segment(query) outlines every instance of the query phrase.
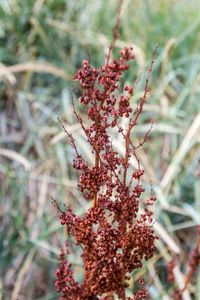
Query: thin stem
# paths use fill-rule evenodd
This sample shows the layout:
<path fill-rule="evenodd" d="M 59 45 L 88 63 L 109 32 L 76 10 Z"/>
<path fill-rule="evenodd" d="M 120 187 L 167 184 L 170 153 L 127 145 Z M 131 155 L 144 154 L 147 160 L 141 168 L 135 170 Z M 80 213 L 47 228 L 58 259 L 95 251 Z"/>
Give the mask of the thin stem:
<path fill-rule="evenodd" d="M 67 135 L 71 143 L 71 144 L 75 151 L 77 156 L 80 156 L 77 149 L 74 139 L 72 135 L 72 134 L 69 133 L 63 123 L 59 117 L 58 116 L 58 120 L 61 125 L 62 126 L 64 131 Z"/>
<path fill-rule="evenodd" d="M 125 142 L 126 140 L 125 151 L 124 167 L 123 183 L 125 186 L 126 182 L 126 179 L 128 167 L 129 154 L 130 138 L 131 129 L 132 129 L 131 123 L 129 123 L 129 125 L 126 135 Z"/>
<path fill-rule="evenodd" d="M 185 277 L 185 281 L 184 286 L 181 290 L 181 293 L 183 293 L 187 287 L 190 282 L 194 272 L 194 269 L 192 268 L 191 267 L 188 273 Z M 200 248 L 200 237 L 198 237 L 196 246 L 194 250 L 196 250 L 199 254 Z"/>
<path fill-rule="evenodd" d="M 122 7 L 124 0 L 120 0 L 119 3 L 119 5 L 117 9 L 116 16 L 116 21 L 114 26 L 112 30 L 112 39 L 111 43 L 109 47 L 106 63 L 106 65 L 108 65 L 112 51 L 114 47 L 119 34 L 120 19 L 120 15 L 121 13 Z"/>
<path fill-rule="evenodd" d="M 126 295 L 125 286 L 123 289 L 122 300 L 126 300 Z M 125 281 L 125 274 L 123 274 L 122 279 L 122 285 L 124 285 Z"/>
<path fill-rule="evenodd" d="M 100 151 L 96 150 L 95 155 L 95 167 L 96 169 L 99 168 L 99 160 L 100 162 L 99 152 Z M 95 208 L 97 204 L 97 193 L 95 193 L 93 200 L 93 208 Z"/>
<path fill-rule="evenodd" d="M 91 140 L 90 136 L 87 131 L 87 130 L 84 125 L 83 122 L 82 118 L 79 116 L 77 112 L 75 107 L 73 95 L 72 97 L 72 104 L 73 112 L 81 126 L 82 129 L 86 136 L 86 137 L 91 145 L 93 146 L 93 144 Z"/>
<path fill-rule="evenodd" d="M 148 70 L 146 79 L 145 81 L 144 92 L 139 104 L 139 107 L 136 114 L 135 118 L 131 121 L 131 128 L 135 126 L 136 125 L 139 118 L 143 110 L 143 107 L 147 100 L 147 95 L 149 91 L 148 87 L 151 73 L 152 73 L 154 62 L 154 58 L 156 54 L 158 47 L 157 45 L 153 53 L 153 58 L 152 58 L 150 66 Z"/>
<path fill-rule="evenodd" d="M 97 105 L 96 100 L 94 100 L 95 114 L 95 138 L 94 142 L 95 158 L 95 168 L 98 169 L 99 167 L 99 158 L 100 160 L 99 154 L 99 150 L 97 145 L 98 137 L 98 123 L 97 114 L 98 116 Z M 93 199 L 93 208 L 95 208 L 97 204 L 97 192 L 96 192 Z M 101 104 L 103 105 L 102 102 Z"/>

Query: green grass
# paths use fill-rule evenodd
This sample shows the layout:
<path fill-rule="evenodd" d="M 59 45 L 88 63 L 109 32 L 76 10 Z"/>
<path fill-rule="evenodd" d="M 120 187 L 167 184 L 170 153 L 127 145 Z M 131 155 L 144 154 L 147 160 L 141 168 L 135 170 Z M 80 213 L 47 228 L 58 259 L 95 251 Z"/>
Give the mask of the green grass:
<path fill-rule="evenodd" d="M 71 90 L 78 87 L 72 80 L 74 73 L 81 64 L 82 59 L 89 57 L 93 65 L 98 66 L 103 63 L 111 38 L 117 1 L 87 1 L 41 0 L 33 1 L 1 0 L 0 5 L 0 180 L 1 185 L 0 196 L 0 269 L 0 299 L 56 299 L 53 282 L 59 248 L 63 245 L 63 233 L 51 204 L 51 196 L 75 208 L 78 213 L 85 211 L 86 203 L 80 196 L 76 189 L 76 177 L 71 167 L 73 153 L 57 120 L 58 115 L 65 120 L 73 132 L 85 157 L 90 160 L 88 146 L 71 112 Z M 150 190 L 150 181 L 158 198 L 155 210 L 155 217 L 165 230 L 164 234 L 157 228 L 160 238 L 157 257 L 143 269 L 150 272 L 151 292 L 151 299 L 171 299 L 163 298 L 165 294 L 169 297 L 171 287 L 166 284 L 165 263 L 175 255 L 176 247 L 181 251 L 179 255 L 181 264 L 195 242 L 194 226 L 200 223 L 199 189 L 200 131 L 200 84 L 200 19 L 199 14 L 200 4 L 198 0 L 184 1 L 126 0 L 122 11 L 120 37 L 116 44 L 115 54 L 122 46 L 133 44 L 136 55 L 136 63 L 132 65 L 125 80 L 131 82 L 141 73 L 142 79 L 137 88 L 138 96 L 142 88 L 146 71 L 157 43 L 159 47 L 151 80 L 151 98 L 145 109 L 142 121 L 134 130 L 139 140 L 149 128 L 151 118 L 155 120 L 149 141 L 144 146 L 144 151 L 139 154 L 146 173 L 145 184 Z M 198 284 L 200 277 L 196 278 L 188 288 L 196 300 L 200 297 Z M 6 67 L 12 72 L 5 73 Z M 132 100 L 134 106 L 137 97 Z"/>

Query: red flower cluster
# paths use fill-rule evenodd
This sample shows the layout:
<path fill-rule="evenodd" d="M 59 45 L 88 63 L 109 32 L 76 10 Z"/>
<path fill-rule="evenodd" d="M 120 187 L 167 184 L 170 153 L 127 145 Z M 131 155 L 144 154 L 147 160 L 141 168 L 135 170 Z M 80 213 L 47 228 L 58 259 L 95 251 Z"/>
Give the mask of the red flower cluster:
<path fill-rule="evenodd" d="M 79 100 L 85 107 L 90 124 L 87 128 L 76 111 L 73 103 L 74 112 L 91 146 L 94 159 L 94 165 L 90 166 L 79 153 L 76 147 L 75 142 L 71 135 L 65 130 L 77 155 L 73 162 L 73 167 L 80 173 L 78 187 L 85 198 L 92 201 L 93 205 L 84 216 L 76 216 L 70 208 L 60 214 L 61 224 L 67 226 L 69 234 L 75 238 L 76 242 L 83 250 L 83 260 L 84 278 L 82 283 L 76 282 L 70 265 L 67 261 L 66 253 L 62 250 L 58 269 L 56 273 L 56 288 L 63 300 L 96 299 L 114 299 L 115 294 L 121 299 L 135 300 L 147 298 L 147 290 L 139 283 L 140 287 L 132 297 L 126 297 L 126 289 L 131 272 L 143 266 L 143 261 L 151 258 L 156 251 L 154 243 L 156 238 L 151 225 L 152 221 L 152 213 L 150 208 L 156 199 L 153 195 L 143 203 L 143 211 L 140 211 L 139 199 L 144 190 L 141 184 L 141 177 L 144 172 L 141 168 L 136 152 L 137 148 L 131 140 L 131 132 L 140 117 L 147 98 L 148 88 L 147 90 L 148 77 L 145 87 L 144 93 L 135 112 L 130 105 L 130 99 L 134 92 L 133 86 L 124 86 L 124 94 L 118 95 L 120 89 L 119 80 L 124 71 L 129 68 L 128 62 L 134 58 L 133 48 L 125 48 L 120 53 L 120 58 L 104 65 L 98 69 L 92 68 L 87 60 L 83 61 L 83 67 L 75 74 L 75 80 L 79 80 L 82 90 L 82 95 Z M 112 142 L 109 129 L 115 126 L 124 139 L 125 151 L 124 157 L 113 149 Z M 139 165 L 136 170 L 130 170 L 130 157 L 134 155 Z M 128 126 L 126 130 L 120 127 L 119 122 L 122 117 L 128 118 Z M 148 75 L 149 76 L 152 69 L 151 65 Z"/>

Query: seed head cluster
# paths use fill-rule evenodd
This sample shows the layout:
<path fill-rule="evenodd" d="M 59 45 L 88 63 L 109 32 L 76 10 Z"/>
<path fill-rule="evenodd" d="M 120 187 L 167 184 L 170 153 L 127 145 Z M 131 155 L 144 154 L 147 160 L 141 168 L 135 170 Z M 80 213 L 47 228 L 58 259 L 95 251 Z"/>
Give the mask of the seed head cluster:
<path fill-rule="evenodd" d="M 61 224 L 66 226 L 70 235 L 74 237 L 76 242 L 81 248 L 83 252 L 82 256 L 84 275 L 82 283 L 76 281 L 72 268 L 67 258 L 69 251 L 67 247 L 61 251 L 59 264 L 56 274 L 55 286 L 62 300 L 93 300 L 98 299 L 105 300 L 114 299 L 114 295 L 120 299 L 134 300 L 147 299 L 148 295 L 142 279 L 137 283 L 138 288 L 131 297 L 126 297 L 126 289 L 129 285 L 132 270 L 141 269 L 144 261 L 150 259 L 154 254 L 156 249 L 154 243 L 156 238 L 152 226 L 152 214 L 151 207 L 155 200 L 153 193 L 147 200 L 141 200 L 140 196 L 145 191 L 140 181 L 144 171 L 141 167 L 137 153 L 137 149 L 132 140 L 132 130 L 137 123 L 141 115 L 148 95 L 148 77 L 145 84 L 144 92 L 135 110 L 130 106 L 130 101 L 134 93 L 134 87 L 127 85 L 123 89 L 120 85 L 120 79 L 122 75 L 129 67 L 129 61 L 134 59 L 133 48 L 125 48 L 120 53 L 120 57 L 111 61 L 107 60 L 104 66 L 96 69 L 90 65 L 89 61 L 84 60 L 82 67 L 75 75 L 74 79 L 80 83 L 82 94 L 78 100 L 85 106 L 89 125 L 85 124 L 77 112 L 73 101 L 73 111 L 85 134 L 88 142 L 91 146 L 95 164 L 90 165 L 79 152 L 72 136 L 66 131 L 76 154 L 73 164 L 79 175 L 78 188 L 84 198 L 91 202 L 91 208 L 82 216 L 76 215 L 69 207 L 65 212 L 59 211 Z M 124 140 L 124 155 L 120 154 L 112 147 L 111 129 L 115 127 Z M 130 165 L 131 156 L 135 158 L 138 166 L 134 171 Z M 127 129 L 120 127 L 122 117 L 127 119 Z M 149 71 L 149 77 L 152 68 L 152 64 Z"/>

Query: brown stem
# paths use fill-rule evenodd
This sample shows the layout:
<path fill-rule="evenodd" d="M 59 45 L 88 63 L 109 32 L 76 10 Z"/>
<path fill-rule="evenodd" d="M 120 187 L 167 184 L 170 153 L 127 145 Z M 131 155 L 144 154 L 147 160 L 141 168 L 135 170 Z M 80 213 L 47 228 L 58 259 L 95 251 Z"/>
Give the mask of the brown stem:
<path fill-rule="evenodd" d="M 96 99 L 94 102 L 94 106 L 96 111 L 95 116 L 95 139 L 94 143 L 95 157 L 95 168 L 98 169 L 99 167 L 99 161 L 100 159 L 99 154 L 99 150 L 97 145 L 98 137 L 98 124 L 97 117 L 98 113 L 97 110 L 97 106 Z M 95 193 L 93 200 L 93 208 L 95 208 L 97 204 L 97 193 Z M 102 102 L 101 104 L 103 105 Z"/>
<path fill-rule="evenodd" d="M 58 120 L 61 125 L 62 126 L 64 131 L 67 135 L 70 141 L 72 146 L 75 151 L 77 156 L 80 156 L 77 149 L 74 139 L 72 136 L 73 135 L 69 133 L 59 117 L 58 116 Z"/>
<path fill-rule="evenodd" d="M 122 296 L 122 300 L 126 300 L 125 290 L 124 289 L 124 294 Z"/>
<path fill-rule="evenodd" d="M 191 280 L 194 272 L 194 270 L 195 269 L 191 268 L 188 273 L 185 277 L 185 281 L 184 286 L 181 291 L 181 292 L 185 292 L 184 291 L 187 287 Z M 195 250 L 199 253 L 200 249 L 200 238 L 198 238 Z M 198 263 L 197 264 L 198 266 Z"/>
<path fill-rule="evenodd" d="M 123 183 L 124 185 L 126 184 L 126 180 L 128 165 L 128 157 L 129 153 L 130 139 L 130 135 L 131 129 L 132 127 L 130 123 L 129 126 L 129 127 L 126 134 L 126 141 L 125 152 L 124 167 Z"/>
<path fill-rule="evenodd" d="M 100 157 L 99 156 L 99 152 L 97 149 L 95 152 L 95 167 L 98 168 L 99 168 L 99 163 Z M 93 200 L 93 208 L 95 208 L 97 204 L 97 193 L 95 193 Z"/>
<path fill-rule="evenodd" d="M 116 16 L 116 21 L 112 31 L 112 39 L 111 43 L 109 47 L 106 63 L 106 65 L 108 65 L 111 54 L 114 47 L 119 34 L 120 19 L 120 15 L 121 13 L 122 7 L 124 0 L 119 0 L 119 5 L 117 9 Z"/>
<path fill-rule="evenodd" d="M 138 110 L 137 111 L 135 118 L 132 120 L 130 120 L 129 126 L 127 131 L 125 139 L 126 139 L 125 162 L 124 160 L 125 165 L 124 170 L 124 175 L 123 180 L 124 186 L 126 183 L 126 179 L 128 166 L 127 165 L 128 163 L 129 147 L 131 143 L 130 138 L 130 134 L 132 129 L 137 123 L 142 113 L 144 104 L 145 104 L 147 100 L 148 88 L 148 87 L 150 76 L 152 72 L 154 61 L 155 60 L 153 59 L 152 59 L 147 75 L 146 81 L 145 82 L 144 93 L 140 101 Z M 154 49 L 153 57 L 154 59 L 158 46 Z M 149 132 L 151 130 L 150 128 Z M 145 143 L 145 140 L 144 141 Z"/>
<path fill-rule="evenodd" d="M 122 300 L 126 300 L 126 295 L 125 288 L 123 288 Z M 125 279 L 125 274 L 123 274 L 122 279 L 122 284 L 124 287 Z"/>
<path fill-rule="evenodd" d="M 135 117 L 131 122 L 131 128 L 135 126 L 136 125 L 139 118 L 143 110 L 143 107 L 147 100 L 148 91 L 148 87 L 151 73 L 152 73 L 154 62 L 154 58 L 156 54 L 158 47 L 157 45 L 153 53 L 153 58 L 152 58 L 150 66 L 148 70 L 146 79 L 144 88 L 144 92 L 139 104 L 139 108 L 138 109 Z"/>

